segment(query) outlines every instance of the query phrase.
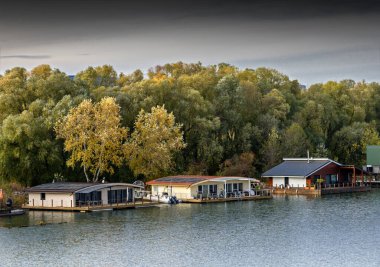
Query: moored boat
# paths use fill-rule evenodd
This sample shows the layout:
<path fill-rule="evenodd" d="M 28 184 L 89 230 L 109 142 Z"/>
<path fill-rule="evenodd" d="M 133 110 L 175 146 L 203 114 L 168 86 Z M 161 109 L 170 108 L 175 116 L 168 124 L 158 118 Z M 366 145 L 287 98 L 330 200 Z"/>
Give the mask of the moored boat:
<path fill-rule="evenodd" d="M 22 215 L 25 213 L 25 210 L 21 209 L 16 209 L 14 210 L 0 210 L 0 217 L 9 217 L 13 216 Z"/>
<path fill-rule="evenodd" d="M 149 194 L 143 199 L 149 200 L 153 202 L 158 202 L 168 204 L 178 204 L 180 201 L 175 197 L 177 196 L 170 196 L 166 193 L 161 194 L 163 195 L 155 195 Z"/>

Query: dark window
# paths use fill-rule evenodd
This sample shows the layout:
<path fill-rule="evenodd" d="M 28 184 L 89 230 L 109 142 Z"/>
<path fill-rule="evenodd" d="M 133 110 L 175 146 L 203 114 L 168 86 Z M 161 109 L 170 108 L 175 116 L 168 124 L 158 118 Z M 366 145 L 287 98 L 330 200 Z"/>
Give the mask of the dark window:
<path fill-rule="evenodd" d="M 317 184 L 317 180 L 320 179 L 320 175 L 314 175 L 313 179 L 313 183 L 316 184 Z"/>
<path fill-rule="evenodd" d="M 210 185 L 210 190 L 209 188 L 210 193 L 214 193 L 213 194 L 217 193 L 217 185 Z"/>
<path fill-rule="evenodd" d="M 46 198 L 46 194 L 45 193 L 41 193 L 40 196 L 41 200 L 45 200 Z"/>
<path fill-rule="evenodd" d="M 233 185 L 231 184 L 227 184 L 227 187 L 226 191 L 227 193 L 231 193 L 232 191 L 232 189 Z"/>
<path fill-rule="evenodd" d="M 237 183 L 233 183 L 233 189 L 234 191 L 238 190 L 238 184 Z"/>
<path fill-rule="evenodd" d="M 127 200 L 127 190 L 125 189 L 121 189 L 123 190 L 112 190 L 108 191 L 108 202 L 109 204 L 120 203 L 125 203 Z"/>

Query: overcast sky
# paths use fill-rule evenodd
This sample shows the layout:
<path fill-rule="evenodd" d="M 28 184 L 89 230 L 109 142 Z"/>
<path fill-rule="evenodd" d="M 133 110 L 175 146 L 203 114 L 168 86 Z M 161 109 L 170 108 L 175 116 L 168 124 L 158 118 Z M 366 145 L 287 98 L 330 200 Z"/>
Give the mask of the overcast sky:
<path fill-rule="evenodd" d="M 113 0 L 77 1 L 19 0 L 17 1 L 2 1 L 0 8 L 0 73 L 15 66 L 22 66 L 30 69 L 37 65 L 46 63 L 69 74 L 74 74 L 90 66 L 110 64 L 119 72 L 130 72 L 138 68 L 144 71 L 156 65 L 179 61 L 188 62 L 201 62 L 206 65 L 224 62 L 243 68 L 271 67 L 307 85 L 317 82 L 350 78 L 355 80 L 380 81 L 380 1 L 333 0 L 327 1 L 303 0 L 211 1 L 165 1 L 117 1 Z"/>

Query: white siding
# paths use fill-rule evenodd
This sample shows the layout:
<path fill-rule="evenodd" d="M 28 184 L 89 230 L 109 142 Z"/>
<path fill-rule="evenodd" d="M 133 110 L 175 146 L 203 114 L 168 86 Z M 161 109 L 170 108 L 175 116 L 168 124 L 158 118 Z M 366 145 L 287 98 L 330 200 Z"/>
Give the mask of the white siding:
<path fill-rule="evenodd" d="M 293 177 L 289 178 L 289 185 L 293 187 L 305 187 L 306 185 L 306 178 L 302 177 Z"/>
<path fill-rule="evenodd" d="M 101 191 L 101 195 L 102 203 L 103 205 L 107 205 L 108 203 L 108 191 L 110 191 L 106 188 L 107 189 L 102 189 Z"/>
<path fill-rule="evenodd" d="M 74 207 L 75 205 L 74 195 L 70 193 L 45 193 L 45 200 L 41 200 L 41 193 L 29 193 L 28 199 L 29 197 L 28 205 L 32 206 L 43 207 Z"/>
<path fill-rule="evenodd" d="M 275 187 L 284 186 L 284 177 L 273 177 L 273 186 Z"/>
<path fill-rule="evenodd" d="M 306 185 L 306 178 L 302 177 L 289 177 L 289 181 L 288 185 L 292 187 L 305 187 Z M 285 177 L 273 177 L 273 185 L 274 187 L 284 186 L 285 184 Z"/>

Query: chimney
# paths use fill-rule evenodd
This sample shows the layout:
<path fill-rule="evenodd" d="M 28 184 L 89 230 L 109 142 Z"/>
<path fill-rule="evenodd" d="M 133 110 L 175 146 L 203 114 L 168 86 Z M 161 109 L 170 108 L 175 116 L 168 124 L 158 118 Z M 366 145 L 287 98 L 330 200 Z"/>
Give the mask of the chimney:
<path fill-rule="evenodd" d="M 307 150 L 307 163 L 310 163 L 309 150 Z"/>

